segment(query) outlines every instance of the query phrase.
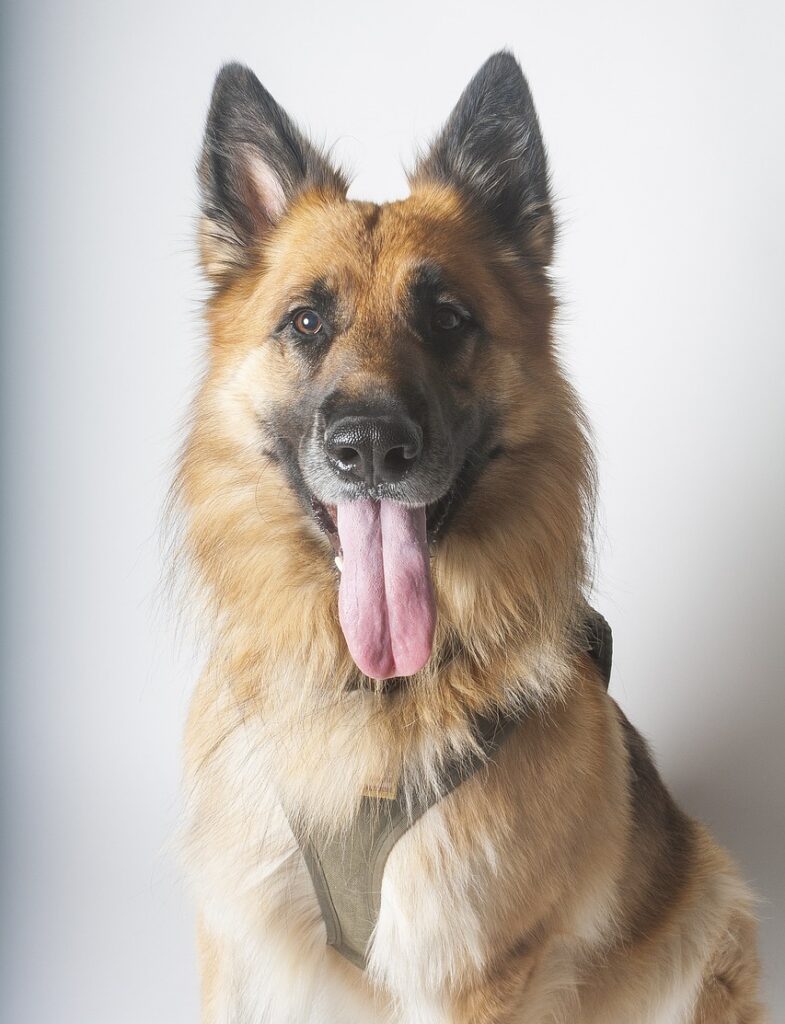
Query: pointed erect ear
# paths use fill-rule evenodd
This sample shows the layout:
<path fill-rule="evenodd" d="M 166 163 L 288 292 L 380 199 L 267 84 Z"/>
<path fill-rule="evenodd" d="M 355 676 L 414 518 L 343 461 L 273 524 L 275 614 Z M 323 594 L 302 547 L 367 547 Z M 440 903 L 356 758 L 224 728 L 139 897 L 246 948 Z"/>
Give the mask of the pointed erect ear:
<path fill-rule="evenodd" d="M 297 194 L 307 188 L 317 188 L 345 197 L 347 181 L 302 134 L 250 70 L 238 64 L 228 64 L 220 70 L 214 86 L 198 173 L 201 194 L 202 220 L 200 236 L 202 263 L 206 274 L 219 285 L 251 262 L 259 242 L 272 230 Z"/>
<path fill-rule="evenodd" d="M 527 259 L 546 266 L 552 257 L 554 229 L 550 200 L 546 154 L 530 91 L 517 60 L 508 52 L 501 52 L 490 57 L 467 86 L 441 132 L 427 153 L 420 158 L 410 178 L 413 187 L 429 181 L 453 185 L 483 207 L 506 237 Z"/>

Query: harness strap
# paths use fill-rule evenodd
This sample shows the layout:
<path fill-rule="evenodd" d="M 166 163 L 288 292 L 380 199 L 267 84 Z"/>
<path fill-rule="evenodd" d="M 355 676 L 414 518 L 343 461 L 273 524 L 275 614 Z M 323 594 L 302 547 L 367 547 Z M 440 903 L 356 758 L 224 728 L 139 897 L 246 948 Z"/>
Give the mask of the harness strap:
<path fill-rule="evenodd" d="M 400 793 L 391 799 L 363 796 L 349 835 L 343 833 L 317 839 L 295 833 L 312 879 L 327 932 L 327 943 L 362 970 L 366 965 L 366 951 L 380 911 L 381 885 L 386 861 L 396 842 L 428 809 L 450 793 L 493 755 L 516 723 L 514 719 L 501 720 L 497 717 L 476 722 L 477 749 L 471 756 L 450 763 L 443 777 L 439 791 L 414 795 L 406 803 Z"/>
<path fill-rule="evenodd" d="M 450 793 L 492 758 L 518 722 L 518 717 L 511 715 L 503 719 L 497 716 L 477 719 L 474 724 L 477 746 L 470 756 L 452 761 L 446 768 L 439 791 L 410 795 L 406 802 L 400 792 L 390 798 L 363 796 L 349 834 L 340 831 L 336 835 L 315 837 L 299 829 L 295 817 L 289 819 L 312 880 L 327 933 L 327 943 L 362 970 L 367 966 L 367 952 L 380 909 L 382 879 L 387 859 L 398 839 L 431 807 Z M 587 651 L 597 665 L 607 690 L 610 677 L 612 650 L 611 630 L 605 619 L 592 609 L 588 609 L 586 628 Z"/>

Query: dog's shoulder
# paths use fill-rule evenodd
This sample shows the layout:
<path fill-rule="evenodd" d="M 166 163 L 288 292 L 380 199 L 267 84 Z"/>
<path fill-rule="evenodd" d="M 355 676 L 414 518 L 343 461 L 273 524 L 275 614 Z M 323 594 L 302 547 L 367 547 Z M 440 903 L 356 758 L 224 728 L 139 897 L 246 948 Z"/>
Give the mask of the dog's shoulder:
<path fill-rule="evenodd" d="M 695 823 L 679 806 L 664 783 L 647 742 L 614 700 L 615 714 L 620 727 L 627 756 L 627 783 L 630 803 L 628 876 L 636 876 L 638 896 L 636 909 L 631 922 L 634 932 L 645 932 L 668 905 L 678 903 L 688 883 L 696 853 L 697 832 Z"/>

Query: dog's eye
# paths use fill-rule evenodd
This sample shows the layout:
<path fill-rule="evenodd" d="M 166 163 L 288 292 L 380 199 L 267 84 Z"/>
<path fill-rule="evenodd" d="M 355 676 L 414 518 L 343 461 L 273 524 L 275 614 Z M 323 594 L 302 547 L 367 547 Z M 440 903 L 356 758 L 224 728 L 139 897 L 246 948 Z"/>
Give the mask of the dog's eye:
<path fill-rule="evenodd" d="M 463 319 L 459 313 L 451 306 L 443 304 L 437 307 L 432 314 L 431 319 L 431 326 L 433 330 L 440 332 L 445 332 L 452 331 L 463 325 Z"/>
<path fill-rule="evenodd" d="M 292 323 L 295 329 L 299 334 L 311 337 L 317 335 L 322 331 L 323 325 L 322 321 L 318 314 L 312 309 L 304 309 L 297 312 L 292 319 Z"/>

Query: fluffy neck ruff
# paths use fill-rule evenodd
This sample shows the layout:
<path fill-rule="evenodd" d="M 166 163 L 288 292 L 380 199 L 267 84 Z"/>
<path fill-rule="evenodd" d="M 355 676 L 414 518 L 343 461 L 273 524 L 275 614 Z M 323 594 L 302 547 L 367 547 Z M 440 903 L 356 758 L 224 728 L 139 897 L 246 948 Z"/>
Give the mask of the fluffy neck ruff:
<path fill-rule="evenodd" d="M 209 663 L 206 679 L 226 735 L 253 716 L 261 723 L 260 741 L 270 744 L 270 771 L 289 794 L 290 802 L 315 820 L 340 820 L 349 817 L 369 779 L 393 776 L 409 787 L 437 785 L 442 763 L 472 746 L 471 720 L 476 714 L 504 714 L 564 697 L 569 690 L 583 606 L 586 527 L 592 492 L 592 466 L 577 410 L 565 385 L 571 412 L 552 427 L 547 440 L 505 454 L 489 467 L 432 553 L 432 572 L 439 616 L 433 654 L 426 667 L 387 695 L 370 681 L 358 688 L 358 671 L 348 653 L 338 618 L 338 578 L 330 547 L 274 462 L 260 464 L 258 451 L 232 452 L 215 431 L 217 417 L 209 415 L 210 390 L 203 392 L 178 479 L 175 496 L 184 521 L 180 563 L 201 609 L 199 621 L 208 639 Z"/>

